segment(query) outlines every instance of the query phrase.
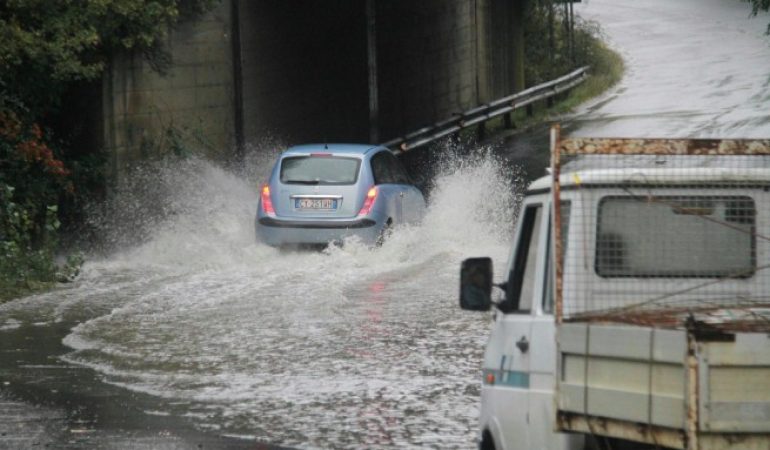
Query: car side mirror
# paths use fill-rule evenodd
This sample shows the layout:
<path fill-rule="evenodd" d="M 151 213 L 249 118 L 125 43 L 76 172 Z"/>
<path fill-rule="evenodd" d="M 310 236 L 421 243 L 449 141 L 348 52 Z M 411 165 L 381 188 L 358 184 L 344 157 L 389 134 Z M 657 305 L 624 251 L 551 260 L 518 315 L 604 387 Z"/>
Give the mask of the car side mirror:
<path fill-rule="evenodd" d="M 492 259 L 488 257 L 482 257 L 480 258 L 470 258 L 463 261 L 461 266 L 460 279 L 460 305 L 462 309 L 476 311 L 487 311 L 491 308 L 492 302 L 491 298 L 493 271 Z"/>

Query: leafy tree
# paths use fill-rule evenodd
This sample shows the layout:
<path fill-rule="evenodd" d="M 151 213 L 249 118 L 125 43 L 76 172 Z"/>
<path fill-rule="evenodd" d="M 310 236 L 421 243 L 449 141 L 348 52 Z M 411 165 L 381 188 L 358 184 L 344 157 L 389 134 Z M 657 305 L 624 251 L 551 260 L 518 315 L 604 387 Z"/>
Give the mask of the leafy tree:
<path fill-rule="evenodd" d="M 560 3 L 555 0 L 530 0 L 526 2 L 524 23 L 525 61 L 524 67 L 527 87 L 560 77 L 567 71 L 595 62 L 596 58 L 591 52 L 596 50 L 593 44 L 602 34 L 597 24 L 585 21 L 576 16 L 569 14 L 566 3 Z"/>
<path fill-rule="evenodd" d="M 99 170 L 98 164 L 67 155 L 66 148 L 45 125 L 60 108 L 64 94 L 78 83 L 98 81 L 108 64 L 111 55 L 117 52 L 137 52 L 143 54 L 156 70 L 162 71 L 171 60 L 162 47 L 169 28 L 181 20 L 207 11 L 222 0 L 0 0 L 0 300 L 19 294 L 18 288 L 62 278 L 61 271 L 53 264 L 62 205 L 78 204 L 87 193 L 78 188 L 89 187 Z"/>
<path fill-rule="evenodd" d="M 57 1 L 35 0 L 4 0 L 0 5 L 0 90 L 14 92 L 18 99 L 34 111 L 43 112 L 57 107 L 61 94 L 69 83 L 80 80 L 95 80 L 101 75 L 112 51 L 138 51 L 144 53 L 158 70 L 167 62 L 167 54 L 162 51 L 162 44 L 169 27 L 181 18 L 201 13 L 214 6 L 218 0 L 65 0 Z"/>

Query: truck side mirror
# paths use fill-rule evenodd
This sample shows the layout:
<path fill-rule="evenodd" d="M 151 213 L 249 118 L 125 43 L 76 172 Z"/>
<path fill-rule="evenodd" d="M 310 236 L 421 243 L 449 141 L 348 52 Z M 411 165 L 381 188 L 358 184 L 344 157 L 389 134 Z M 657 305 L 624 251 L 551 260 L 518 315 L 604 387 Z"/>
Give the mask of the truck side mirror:
<path fill-rule="evenodd" d="M 493 271 L 492 259 L 488 257 L 482 257 L 480 258 L 470 258 L 463 261 L 461 266 L 460 281 L 460 307 L 465 310 L 482 311 L 488 311 L 491 307 L 492 302 L 491 298 Z"/>

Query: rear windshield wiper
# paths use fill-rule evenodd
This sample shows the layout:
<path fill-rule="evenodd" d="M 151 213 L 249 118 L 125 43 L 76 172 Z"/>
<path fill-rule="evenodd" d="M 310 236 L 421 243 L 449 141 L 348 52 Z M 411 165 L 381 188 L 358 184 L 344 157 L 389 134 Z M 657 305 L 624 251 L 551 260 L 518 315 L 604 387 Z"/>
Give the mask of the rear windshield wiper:
<path fill-rule="evenodd" d="M 284 183 L 295 184 L 296 184 L 316 185 L 320 183 L 320 180 L 288 180 Z"/>

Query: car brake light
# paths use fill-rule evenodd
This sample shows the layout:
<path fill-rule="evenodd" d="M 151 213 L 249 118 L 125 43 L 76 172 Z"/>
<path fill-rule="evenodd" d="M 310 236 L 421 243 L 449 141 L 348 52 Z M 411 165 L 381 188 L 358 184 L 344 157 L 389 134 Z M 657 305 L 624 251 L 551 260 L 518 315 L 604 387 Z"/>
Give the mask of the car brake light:
<path fill-rule="evenodd" d="M 266 184 L 262 186 L 261 195 L 261 202 L 262 208 L 264 213 L 269 214 L 276 214 L 272 203 L 269 186 Z"/>
<path fill-rule="evenodd" d="M 369 214 L 373 206 L 377 196 L 378 192 L 377 187 L 371 187 L 367 193 L 366 198 L 362 207 L 358 214 L 360 216 Z"/>
<path fill-rule="evenodd" d="M 333 155 L 330 153 L 311 153 L 310 157 L 330 157 Z"/>

